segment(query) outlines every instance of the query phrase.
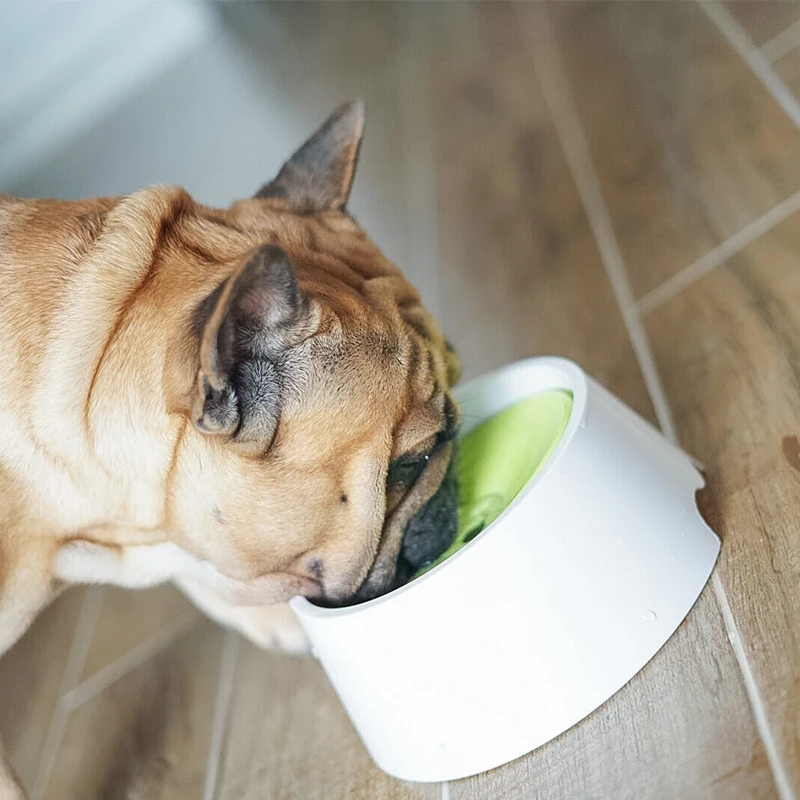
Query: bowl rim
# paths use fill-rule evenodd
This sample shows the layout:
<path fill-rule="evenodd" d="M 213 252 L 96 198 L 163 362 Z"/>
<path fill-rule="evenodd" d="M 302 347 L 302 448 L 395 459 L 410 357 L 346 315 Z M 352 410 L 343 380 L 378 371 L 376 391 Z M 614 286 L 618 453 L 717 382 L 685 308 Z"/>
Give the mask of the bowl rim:
<path fill-rule="evenodd" d="M 293 597 L 288 603 L 299 616 L 335 619 L 367 612 L 418 588 L 454 563 L 468 551 L 481 546 L 481 542 L 523 503 L 558 462 L 579 428 L 585 426 L 588 389 L 587 376 L 579 366 L 569 359 L 553 356 L 539 356 L 518 360 L 477 377 L 456 388 L 453 393 L 462 410 L 488 400 L 487 390 L 496 390 L 498 385 L 516 383 L 521 386 L 525 380 L 537 385 L 509 393 L 490 413 L 471 415 L 471 423 L 463 424 L 459 435 L 460 439 L 483 422 L 518 402 L 541 392 L 560 390 L 571 391 L 573 400 L 569 420 L 554 450 L 536 473 L 496 519 L 475 537 L 447 559 L 420 576 L 385 594 L 356 605 L 330 608 L 315 605 L 302 596 Z"/>

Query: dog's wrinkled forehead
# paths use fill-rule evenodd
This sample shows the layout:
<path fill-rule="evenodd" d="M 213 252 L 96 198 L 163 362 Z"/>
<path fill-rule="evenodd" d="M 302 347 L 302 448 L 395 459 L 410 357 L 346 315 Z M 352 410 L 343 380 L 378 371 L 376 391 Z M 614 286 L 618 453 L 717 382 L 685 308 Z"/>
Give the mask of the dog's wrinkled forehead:
<path fill-rule="evenodd" d="M 378 419 L 392 428 L 393 453 L 423 444 L 445 420 L 445 396 L 458 374 L 457 360 L 414 288 L 363 232 L 346 210 L 364 125 L 364 110 L 359 102 L 342 106 L 285 164 L 275 179 L 260 189 L 253 199 L 233 204 L 229 218 L 235 227 L 264 242 L 245 252 L 234 272 L 199 304 L 192 323 L 202 346 L 191 409 L 195 424 L 204 433 L 221 434 L 249 452 L 265 452 L 272 443 L 280 419 L 300 403 L 306 416 L 319 404 L 333 426 L 337 414 L 348 414 L 351 427 L 372 422 L 372 435 L 383 435 L 374 428 Z"/>

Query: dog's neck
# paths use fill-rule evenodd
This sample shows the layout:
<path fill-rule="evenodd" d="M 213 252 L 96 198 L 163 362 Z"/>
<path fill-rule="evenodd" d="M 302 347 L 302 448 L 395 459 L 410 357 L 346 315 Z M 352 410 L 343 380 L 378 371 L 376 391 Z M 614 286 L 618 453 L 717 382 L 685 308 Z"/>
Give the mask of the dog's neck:
<path fill-rule="evenodd" d="M 164 385 L 169 355 L 179 337 L 180 309 L 150 299 L 170 277 L 155 269 L 155 257 L 165 223 L 184 197 L 179 191 L 156 189 L 134 195 L 116 204 L 105 216 L 104 229 L 114 228 L 115 237 L 99 235 L 66 282 L 57 268 L 47 275 L 48 264 L 42 264 L 40 279 L 64 283 L 56 308 L 44 309 L 27 320 L 19 317 L 0 322 L 0 333 L 15 344 L 0 359 L 5 373 L 15 376 L 0 392 L 0 524 L 17 524 L 37 536 L 66 537 L 86 535 L 110 542 L 162 536 L 170 478 L 186 423 L 183 416 L 169 412 L 170 393 Z M 125 247 L 120 249 L 120 233 L 125 237 Z"/>

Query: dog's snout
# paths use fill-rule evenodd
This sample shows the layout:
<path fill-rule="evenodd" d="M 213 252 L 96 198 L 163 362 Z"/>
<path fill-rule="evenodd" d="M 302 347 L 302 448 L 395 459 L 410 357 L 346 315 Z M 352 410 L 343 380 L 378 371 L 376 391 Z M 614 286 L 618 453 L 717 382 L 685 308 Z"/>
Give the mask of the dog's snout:
<path fill-rule="evenodd" d="M 404 535 L 397 570 L 396 585 L 408 580 L 421 568 L 429 564 L 446 551 L 456 536 L 458 520 L 458 488 L 455 454 L 438 490 L 416 515 L 409 520 Z"/>
<path fill-rule="evenodd" d="M 377 558 L 366 579 L 350 602 L 358 603 L 373 599 L 406 583 L 421 569 L 437 559 L 452 543 L 457 533 L 459 490 L 457 475 L 457 449 L 452 445 L 445 471 L 437 490 L 423 506 L 409 518 L 403 530 L 396 558 L 390 561 Z"/>

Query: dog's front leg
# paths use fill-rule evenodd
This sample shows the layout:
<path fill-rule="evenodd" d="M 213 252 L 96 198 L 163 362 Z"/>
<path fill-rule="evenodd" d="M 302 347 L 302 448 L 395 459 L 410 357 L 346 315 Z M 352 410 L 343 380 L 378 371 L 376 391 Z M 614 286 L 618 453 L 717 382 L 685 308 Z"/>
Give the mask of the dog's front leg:
<path fill-rule="evenodd" d="M 197 568 L 198 560 L 170 542 L 119 546 L 115 544 L 106 544 L 86 539 L 75 539 L 64 545 L 58 550 L 54 562 L 55 576 L 68 584 L 106 584 L 129 588 L 146 588 L 169 581 L 177 574 Z"/>
<path fill-rule="evenodd" d="M 297 653 L 309 651 L 308 642 L 293 612 L 283 600 L 310 588 L 303 579 L 288 575 L 267 575 L 248 580 L 235 579 L 225 575 L 209 563 L 197 558 L 171 543 L 120 547 L 108 546 L 85 540 L 76 540 L 62 547 L 55 559 L 55 569 L 59 578 L 69 583 L 102 583 L 134 588 L 150 586 L 171 580 L 205 613 L 220 624 L 237 630 L 261 648 Z"/>
<path fill-rule="evenodd" d="M 301 654 L 310 651 L 310 644 L 294 613 L 287 603 L 251 606 L 243 605 L 235 605 L 222 599 L 218 594 L 198 581 L 190 578 L 176 578 L 175 583 L 197 607 L 221 625 L 237 630 L 257 646 L 263 649 L 294 654 Z"/>

